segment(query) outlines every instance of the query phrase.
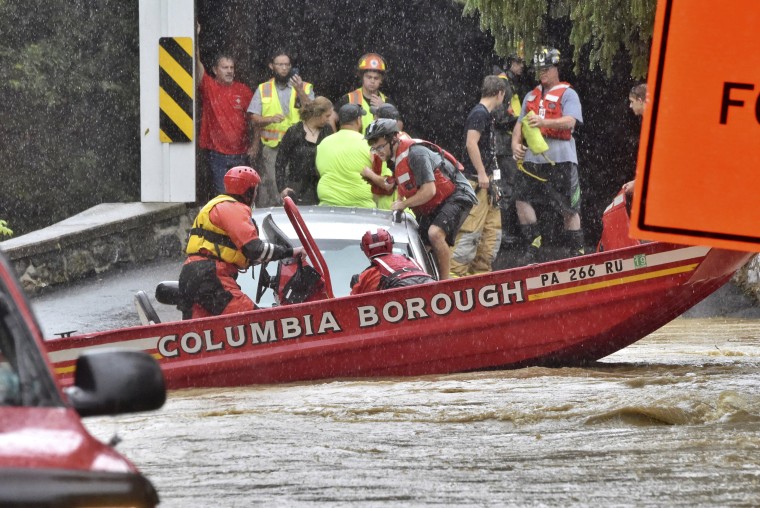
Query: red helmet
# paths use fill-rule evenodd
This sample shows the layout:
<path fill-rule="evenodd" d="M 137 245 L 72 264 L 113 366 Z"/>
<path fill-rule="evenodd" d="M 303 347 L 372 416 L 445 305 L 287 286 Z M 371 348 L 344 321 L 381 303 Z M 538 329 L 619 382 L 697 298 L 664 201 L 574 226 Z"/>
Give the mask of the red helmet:
<path fill-rule="evenodd" d="M 388 254 L 392 253 L 392 248 L 394 241 L 392 235 L 382 228 L 378 228 L 377 232 L 373 234 L 371 231 L 367 231 L 363 236 L 361 242 L 361 248 L 367 257 L 371 259 L 379 255 Z"/>
<path fill-rule="evenodd" d="M 259 185 L 261 180 L 258 174 L 253 168 L 246 166 L 237 166 L 228 170 L 224 177 L 224 181 L 225 193 L 233 195 L 244 195 L 249 190 Z"/>

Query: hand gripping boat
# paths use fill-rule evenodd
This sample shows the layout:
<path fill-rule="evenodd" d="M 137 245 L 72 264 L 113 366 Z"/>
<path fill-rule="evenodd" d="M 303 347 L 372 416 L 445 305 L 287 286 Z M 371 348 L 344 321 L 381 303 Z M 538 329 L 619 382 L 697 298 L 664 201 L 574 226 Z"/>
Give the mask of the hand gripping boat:
<path fill-rule="evenodd" d="M 117 346 L 150 352 L 160 363 L 169 388 L 233 386 L 337 378 L 408 376 L 541 365 L 548 366 L 582 365 L 598 360 L 639 340 L 681 314 L 724 284 L 754 254 L 705 247 L 629 241 L 626 227 L 618 225 L 605 235 L 606 250 L 589 255 L 440 282 L 361 295 L 333 297 L 330 272 L 297 207 L 289 199 L 284 208 L 323 285 L 301 303 L 285 304 L 243 313 L 193 320 L 169 322 L 49 340 L 46 345 L 62 383 L 71 383 L 76 358 L 87 350 Z M 620 201 L 607 210 L 619 214 Z"/>

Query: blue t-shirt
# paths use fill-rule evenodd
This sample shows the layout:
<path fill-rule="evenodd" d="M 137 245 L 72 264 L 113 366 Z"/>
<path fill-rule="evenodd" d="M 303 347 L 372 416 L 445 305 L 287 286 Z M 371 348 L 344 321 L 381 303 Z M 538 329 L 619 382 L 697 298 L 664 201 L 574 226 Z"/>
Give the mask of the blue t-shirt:
<path fill-rule="evenodd" d="M 575 139 L 572 136 L 570 140 L 563 140 L 545 137 L 549 150 L 540 155 L 535 155 L 528 149 L 525 157 L 525 161 L 539 164 L 548 163 L 547 158 L 552 161 L 557 163 L 566 162 L 578 163 Z M 567 88 L 563 94 L 560 101 L 563 116 L 572 116 L 579 125 L 583 123 L 581 103 L 578 94 L 571 88 Z M 522 121 L 527 112 L 527 100 L 523 99 L 522 107 L 518 122 Z M 532 94 L 532 91 L 526 94 L 526 98 Z"/>

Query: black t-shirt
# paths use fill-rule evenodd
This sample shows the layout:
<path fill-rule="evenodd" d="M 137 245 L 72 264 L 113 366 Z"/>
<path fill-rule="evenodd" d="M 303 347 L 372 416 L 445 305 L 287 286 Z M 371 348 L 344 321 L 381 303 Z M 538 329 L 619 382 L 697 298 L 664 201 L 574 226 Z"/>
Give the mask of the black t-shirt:
<path fill-rule="evenodd" d="M 484 105 L 479 103 L 472 109 L 467 118 L 464 131 L 466 140 L 468 130 L 474 130 L 480 132 L 480 138 L 478 142 L 478 146 L 483 164 L 486 169 L 486 173 L 490 176 L 493 170 L 494 153 L 493 126 L 494 120 L 488 110 Z M 465 175 L 468 179 L 477 180 L 478 178 L 477 172 L 473 164 L 465 147 L 462 160 Z"/>

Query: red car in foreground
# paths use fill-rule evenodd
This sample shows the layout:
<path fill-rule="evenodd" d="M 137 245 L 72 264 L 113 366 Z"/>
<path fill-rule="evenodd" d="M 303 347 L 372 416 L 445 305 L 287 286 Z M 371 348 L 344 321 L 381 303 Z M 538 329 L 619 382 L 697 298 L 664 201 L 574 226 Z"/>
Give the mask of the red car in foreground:
<path fill-rule="evenodd" d="M 82 357 L 77 363 L 74 384 L 63 391 L 53 375 L 50 364 L 42 346 L 40 328 L 5 256 L 0 252 L 0 506 L 109 507 L 152 507 L 158 505 L 158 497 L 152 484 L 138 472 L 134 465 L 112 448 L 90 435 L 79 418 L 83 416 L 116 414 L 157 409 L 163 405 L 166 395 L 163 376 L 157 363 L 149 354 L 133 351 L 102 350 Z"/>

